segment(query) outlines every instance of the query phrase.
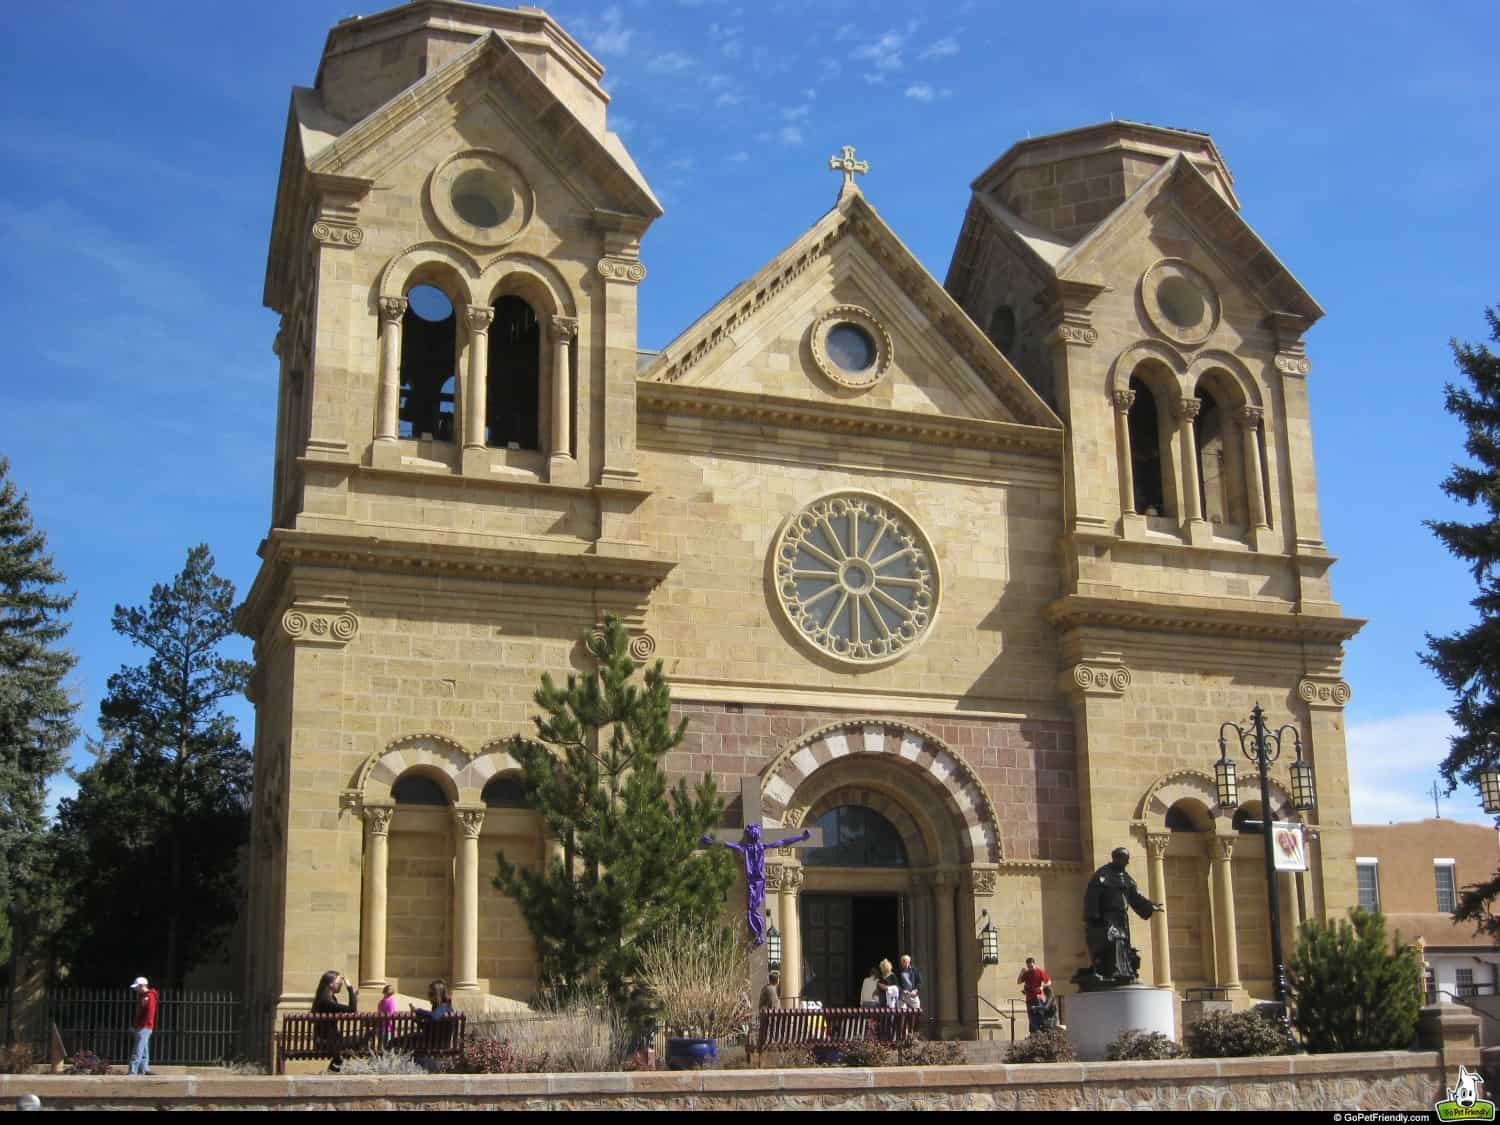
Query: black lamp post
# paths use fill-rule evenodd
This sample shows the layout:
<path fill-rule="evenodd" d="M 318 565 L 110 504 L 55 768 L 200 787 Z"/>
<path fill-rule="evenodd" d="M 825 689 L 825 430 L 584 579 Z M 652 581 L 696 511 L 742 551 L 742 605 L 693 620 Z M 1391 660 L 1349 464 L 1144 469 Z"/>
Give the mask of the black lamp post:
<path fill-rule="evenodd" d="M 980 932 L 982 964 L 990 966 L 999 965 L 998 940 L 998 932 L 988 918 L 988 911 L 984 910 L 980 914 L 986 918 L 986 923 Z"/>
<path fill-rule="evenodd" d="M 1267 768 L 1281 756 L 1283 737 L 1290 731 L 1296 759 L 1291 768 L 1293 807 L 1300 811 L 1311 810 L 1315 804 L 1315 793 L 1311 766 L 1304 761 L 1299 732 L 1293 724 L 1287 724 L 1272 732 L 1267 729 L 1263 710 L 1258 703 L 1252 709 L 1249 730 L 1233 722 L 1222 723 L 1219 738 L 1220 757 L 1215 766 L 1215 779 L 1220 808 L 1231 809 L 1239 805 L 1235 764 L 1227 755 L 1226 731 L 1233 731 L 1237 736 L 1242 753 L 1257 765 L 1260 781 L 1262 816 L 1260 827 L 1264 843 L 1264 863 L 1267 885 L 1273 981 L 1284 1031 L 1290 1041 L 1292 1036 L 1286 996 L 1286 978 L 1280 930 L 1279 898 L 1274 864 L 1273 819 Z"/>
<path fill-rule="evenodd" d="M 782 938 L 779 932 L 771 919 L 771 912 L 768 908 L 765 913 L 769 923 L 766 936 L 768 971 L 776 971 L 780 970 Z"/>

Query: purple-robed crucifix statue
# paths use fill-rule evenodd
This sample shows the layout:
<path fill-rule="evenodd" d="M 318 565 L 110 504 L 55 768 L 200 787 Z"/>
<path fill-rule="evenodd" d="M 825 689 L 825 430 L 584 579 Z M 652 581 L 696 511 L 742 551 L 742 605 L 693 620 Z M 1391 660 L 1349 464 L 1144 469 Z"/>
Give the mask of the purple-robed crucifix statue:
<path fill-rule="evenodd" d="M 709 846 L 718 843 L 738 853 L 742 858 L 746 883 L 746 919 L 754 947 L 762 945 L 765 939 L 764 893 L 765 889 L 765 852 L 769 849 L 799 845 L 818 847 L 822 845 L 821 830 L 812 829 L 775 841 L 761 842 L 760 779 L 752 776 L 741 779 L 744 826 L 742 838 L 737 843 L 721 834 L 700 836 L 699 844 Z"/>

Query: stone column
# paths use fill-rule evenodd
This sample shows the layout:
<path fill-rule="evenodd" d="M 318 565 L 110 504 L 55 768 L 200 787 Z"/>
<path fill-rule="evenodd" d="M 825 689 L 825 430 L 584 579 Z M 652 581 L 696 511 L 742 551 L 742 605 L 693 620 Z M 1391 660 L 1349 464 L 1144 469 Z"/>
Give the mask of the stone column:
<path fill-rule="evenodd" d="M 1232 871 L 1232 855 L 1235 839 L 1231 836 L 1214 836 L 1209 843 L 1212 868 L 1212 903 L 1215 944 L 1219 969 L 1217 985 L 1238 990 L 1241 986 L 1238 969 L 1238 954 Z"/>
<path fill-rule="evenodd" d="M 360 988 L 380 989 L 386 982 L 387 897 L 388 893 L 388 840 L 393 807 L 388 805 L 366 805 L 360 810 L 366 826 L 364 853 L 360 935 Z"/>
<path fill-rule="evenodd" d="M 1302 921 L 1300 901 L 1298 891 L 1298 878 L 1296 872 L 1281 872 L 1276 875 L 1280 883 L 1279 890 L 1280 915 L 1283 929 L 1282 936 L 1283 954 L 1288 961 L 1296 949 L 1297 931 Z"/>
<path fill-rule="evenodd" d="M 1167 911 L 1154 913 L 1150 921 L 1150 927 L 1153 961 L 1153 982 L 1157 987 L 1171 988 L 1170 936 Z M 1164 858 L 1171 839 L 1170 833 L 1149 833 L 1146 838 L 1149 861 L 1148 872 L 1148 895 L 1152 901 L 1165 906 L 1167 901 Z"/>
<path fill-rule="evenodd" d="M 1183 508 L 1179 517 L 1185 521 L 1202 521 L 1202 512 L 1196 452 L 1195 421 L 1201 407 L 1201 401 L 1194 397 L 1188 397 L 1178 401 L 1175 413 L 1179 428 L 1179 457 L 1181 464 L 1180 478 L 1183 496 Z"/>
<path fill-rule="evenodd" d="M 795 1007 L 800 997 L 802 985 L 802 963 L 798 896 L 804 880 L 804 873 L 800 865 L 786 865 L 783 869 L 779 903 L 780 929 L 782 937 L 782 955 L 780 989 L 783 1007 Z"/>
<path fill-rule="evenodd" d="M 1135 399 L 1135 391 L 1127 390 L 1114 390 L 1112 397 L 1115 414 L 1116 447 L 1119 470 L 1120 508 L 1122 515 L 1135 515 L 1134 485 L 1128 417 L 1129 411 Z"/>
<path fill-rule="evenodd" d="M 409 303 L 405 297 L 381 297 L 378 302 L 380 322 L 380 356 L 376 435 L 377 442 L 396 442 L 399 431 L 400 368 L 402 344 L 402 323 Z"/>
<path fill-rule="evenodd" d="M 488 331 L 494 317 L 493 309 L 487 306 L 471 306 L 467 310 L 468 324 L 471 336 L 468 351 L 468 369 L 464 391 L 464 448 L 483 449 L 486 445 L 488 352 Z"/>
<path fill-rule="evenodd" d="M 936 872 L 933 881 L 937 962 L 935 969 L 938 979 L 938 1032 L 940 1036 L 950 1033 L 960 1025 L 958 994 L 959 967 L 957 963 L 958 948 L 955 935 L 954 894 L 957 879 L 949 872 Z"/>
<path fill-rule="evenodd" d="M 474 991 L 478 989 L 478 872 L 479 868 L 478 845 L 486 814 L 485 807 L 456 806 L 454 810 L 456 826 L 455 886 L 453 920 L 454 948 L 453 991 Z"/>
<path fill-rule="evenodd" d="M 1261 407 L 1247 405 L 1240 408 L 1237 415 L 1244 455 L 1244 468 L 1249 522 L 1252 528 L 1268 527 L 1266 498 L 1264 494 L 1259 435 L 1263 414 Z"/>
<path fill-rule="evenodd" d="M 570 389 L 570 360 L 571 342 L 577 332 L 578 322 L 576 318 L 554 315 L 552 322 L 554 349 L 553 354 L 550 457 L 554 459 L 560 458 L 571 459 L 573 401 Z"/>

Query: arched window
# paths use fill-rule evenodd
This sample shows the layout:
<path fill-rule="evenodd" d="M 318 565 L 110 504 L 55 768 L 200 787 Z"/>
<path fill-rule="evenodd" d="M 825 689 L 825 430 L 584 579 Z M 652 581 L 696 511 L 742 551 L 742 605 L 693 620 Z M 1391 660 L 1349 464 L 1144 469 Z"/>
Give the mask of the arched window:
<path fill-rule="evenodd" d="M 1165 500 L 1160 417 L 1156 398 L 1143 380 L 1132 376 L 1129 386 L 1135 397 L 1128 410 L 1128 428 L 1134 492 L 1134 510 L 1141 515 L 1171 515 Z"/>
<path fill-rule="evenodd" d="M 408 306 L 402 320 L 400 375 L 399 436 L 407 438 L 429 437 L 443 441 L 454 441 L 457 437 L 454 418 L 457 359 L 457 322 L 452 301 L 433 285 L 418 284 L 406 293 Z"/>
<path fill-rule="evenodd" d="M 860 806 L 840 806 L 829 811 L 817 820 L 816 826 L 822 830 L 824 846 L 804 852 L 804 864 L 810 866 L 871 867 L 905 867 L 908 863 L 905 847 L 899 833 L 892 824 L 877 812 Z"/>
<path fill-rule="evenodd" d="M 538 319 L 531 305 L 518 296 L 502 296 L 493 304 L 494 318 L 489 333 L 488 354 L 486 444 L 503 448 L 513 445 L 522 450 L 539 450 L 540 365 L 541 335 Z"/>
<path fill-rule="evenodd" d="M 1001 304 L 994 309 L 990 317 L 987 334 L 997 349 L 1008 358 L 1015 343 L 1016 333 L 1016 319 L 1014 310 L 1009 304 Z"/>
<path fill-rule="evenodd" d="M 1208 391 L 1200 389 L 1196 396 L 1201 405 L 1195 424 L 1196 453 L 1198 462 L 1198 474 L 1203 518 L 1217 525 L 1233 524 L 1229 508 L 1229 475 L 1233 469 L 1233 462 L 1226 456 L 1228 435 L 1225 431 L 1227 419 L 1216 398 Z"/>
<path fill-rule="evenodd" d="M 391 794 L 394 801 L 400 805 L 425 806 L 440 807 L 448 805 L 448 799 L 442 788 L 430 777 L 416 773 L 410 773 L 400 777 L 392 787 Z"/>
<path fill-rule="evenodd" d="M 481 799 L 487 808 L 520 809 L 528 808 L 521 777 L 513 773 L 493 777 L 489 780 L 482 791 Z"/>

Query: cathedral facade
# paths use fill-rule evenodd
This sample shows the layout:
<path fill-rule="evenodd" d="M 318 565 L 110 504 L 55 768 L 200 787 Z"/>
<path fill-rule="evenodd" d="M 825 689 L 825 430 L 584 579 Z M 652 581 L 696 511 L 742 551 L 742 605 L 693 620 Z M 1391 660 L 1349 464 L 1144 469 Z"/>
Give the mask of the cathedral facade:
<path fill-rule="evenodd" d="M 1356 902 L 1343 722 L 1342 646 L 1360 627 L 1332 600 L 1314 483 L 1303 335 L 1322 311 L 1242 218 L 1227 166 L 1207 134 L 1117 121 L 1016 143 L 978 177 L 945 281 L 928 274 L 863 195 L 849 151 L 837 204 L 658 353 L 637 348 L 637 300 L 651 287 L 638 244 L 661 207 L 607 119 L 600 64 L 541 10 L 417 0 L 331 29 L 313 87 L 293 90 L 271 236 L 264 301 L 281 316 L 278 426 L 270 527 L 240 624 L 255 643 L 256 764 L 246 987 L 260 1035 L 278 1010 L 305 1010 L 322 971 L 343 969 L 372 1007 L 383 983 L 418 998 L 434 976 L 450 981 L 458 1006 L 478 1011 L 520 1006 L 536 989 L 533 947 L 517 908 L 492 886 L 495 853 L 541 865 L 556 848 L 523 800 L 507 741 L 530 728 L 538 676 L 588 670 L 587 636 L 609 612 L 626 621 L 637 657 L 662 660 L 689 734 L 667 763 L 673 774 L 714 775 L 739 825 L 744 792 L 770 832 L 819 825 L 826 846 L 771 857 L 767 894 L 783 944 L 783 996 L 846 1004 L 873 961 L 909 951 L 924 971 L 935 1034 L 995 1035 L 1028 955 L 1062 981 L 1086 962 L 1080 912 L 1085 876 L 1123 843 L 1142 889 L 1167 909 L 1136 929 L 1144 979 L 1179 992 L 1216 987 L 1240 1005 L 1272 994 L 1263 847 L 1242 822 L 1262 816 L 1258 785 L 1221 808 L 1213 778 L 1221 724 L 1263 705 L 1275 723 L 1294 723 L 1317 788 L 1312 810 L 1293 808 L 1289 752 L 1272 768 L 1272 815 L 1309 827 L 1308 871 L 1278 876 L 1282 921 L 1339 916 Z"/>

